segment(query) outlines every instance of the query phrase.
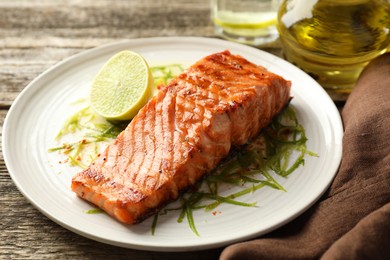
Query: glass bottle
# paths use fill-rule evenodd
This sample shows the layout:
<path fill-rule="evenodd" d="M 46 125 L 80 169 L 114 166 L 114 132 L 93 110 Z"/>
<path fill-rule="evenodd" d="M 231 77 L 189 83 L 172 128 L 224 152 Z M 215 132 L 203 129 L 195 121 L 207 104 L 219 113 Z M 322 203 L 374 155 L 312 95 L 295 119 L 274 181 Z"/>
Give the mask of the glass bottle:
<path fill-rule="evenodd" d="M 305 71 L 320 83 L 327 91 L 334 100 L 345 100 L 364 67 L 369 61 L 385 52 L 390 45 L 390 0 L 283 0 L 278 12 L 278 28 L 285 58 Z"/>

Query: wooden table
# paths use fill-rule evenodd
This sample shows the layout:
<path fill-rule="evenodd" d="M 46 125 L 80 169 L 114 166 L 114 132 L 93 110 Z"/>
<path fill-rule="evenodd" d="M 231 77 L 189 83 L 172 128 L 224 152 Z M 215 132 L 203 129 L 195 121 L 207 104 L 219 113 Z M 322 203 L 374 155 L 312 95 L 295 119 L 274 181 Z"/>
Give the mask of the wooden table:
<path fill-rule="evenodd" d="M 4 122 L 5 117 L 12 103 L 21 91 L 37 76 L 56 63 L 72 55 L 93 47 L 123 39 L 159 36 L 198 36 L 213 37 L 214 33 L 210 19 L 209 0 L 194 1 L 190 0 L 128 0 L 68 0 L 64 1 L 42 0 L 0 0 L 0 131 Z M 139 251 L 115 247 L 90 240 L 67 230 L 47 218 L 31 205 L 22 195 L 12 181 L 4 162 L 2 151 L 0 149 L 0 259 L 16 258 L 51 259 L 69 258 L 74 259 L 85 258 L 89 259 L 114 258 L 141 259 L 208 259 L 217 259 L 222 249 L 198 252 L 182 253 L 166 253 Z"/>

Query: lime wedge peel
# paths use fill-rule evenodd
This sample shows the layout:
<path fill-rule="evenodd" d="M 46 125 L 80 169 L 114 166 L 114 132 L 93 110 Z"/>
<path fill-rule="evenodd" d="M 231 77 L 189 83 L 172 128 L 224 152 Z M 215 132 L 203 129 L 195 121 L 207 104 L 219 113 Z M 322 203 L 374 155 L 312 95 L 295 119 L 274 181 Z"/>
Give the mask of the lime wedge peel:
<path fill-rule="evenodd" d="M 91 106 L 96 113 L 110 120 L 129 120 L 133 118 L 143 106 L 147 103 L 153 92 L 153 78 L 146 60 L 138 53 L 127 50 L 118 53 L 111 57 L 104 65 L 94 79 L 90 91 L 90 100 Z"/>

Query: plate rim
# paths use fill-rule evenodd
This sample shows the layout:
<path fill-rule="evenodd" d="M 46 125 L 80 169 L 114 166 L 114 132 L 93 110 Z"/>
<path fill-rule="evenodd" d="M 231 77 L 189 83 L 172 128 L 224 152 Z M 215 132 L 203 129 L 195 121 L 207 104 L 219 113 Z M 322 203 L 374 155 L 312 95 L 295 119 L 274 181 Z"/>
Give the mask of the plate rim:
<path fill-rule="evenodd" d="M 176 37 L 152 37 L 122 40 L 109 43 L 85 50 L 70 56 L 55 64 L 41 73 L 30 82 L 19 94 L 13 102 L 9 110 L 6 115 L 3 126 L 2 141 L 4 162 L 14 183 L 26 199 L 38 210 L 51 220 L 63 227 L 85 237 L 108 244 L 129 248 L 154 251 L 176 252 L 189 250 L 200 250 L 213 248 L 237 242 L 242 240 L 242 238 L 237 238 L 226 243 L 226 241 L 220 242 L 216 242 L 211 244 L 198 246 L 190 246 L 186 245 L 179 247 L 175 246 L 169 247 L 161 247 L 157 246 L 153 247 L 138 245 L 121 244 L 117 242 L 108 241 L 96 236 L 84 232 L 66 224 L 61 222 L 39 206 L 35 202 L 25 191 L 18 181 L 17 176 L 13 173 L 14 169 L 10 164 L 10 160 L 7 153 L 9 144 L 7 140 L 8 135 L 11 130 L 9 126 L 12 122 L 11 116 L 17 112 L 18 102 L 31 91 L 35 91 L 33 87 L 39 80 L 43 80 L 54 71 L 64 66 L 70 66 L 71 61 L 84 58 L 84 60 L 93 57 L 96 52 L 103 51 L 107 52 L 111 49 L 115 49 L 122 45 L 130 45 L 144 42 L 175 41 L 182 43 L 189 43 L 200 42 L 207 45 L 211 42 L 217 44 L 233 46 L 253 51 L 258 51 L 265 55 L 274 59 L 280 60 L 296 69 L 300 70 L 293 65 L 276 56 L 261 50 L 252 47 L 215 38 L 199 37 L 185 37 L 180 36 Z M 343 132 L 341 117 L 335 105 L 332 107 L 340 117 L 331 119 L 338 123 L 336 125 L 331 122 L 331 126 L 339 128 L 332 130 L 337 131 L 338 136 L 335 136 L 339 142 L 334 154 L 333 158 L 338 161 L 337 166 L 334 166 L 332 170 L 334 172 L 333 176 L 327 185 L 319 195 L 308 205 L 303 209 L 298 212 L 292 217 L 262 232 L 266 233 L 282 226 L 291 221 L 311 207 L 329 187 L 336 174 L 341 161 L 342 149 L 341 143 Z M 322 88 L 325 100 L 333 102 Z M 248 236 L 244 239 L 254 238 L 258 235 L 254 234 Z M 318 84 L 313 79 L 313 84 Z M 300 71 L 306 75 L 303 71 Z"/>

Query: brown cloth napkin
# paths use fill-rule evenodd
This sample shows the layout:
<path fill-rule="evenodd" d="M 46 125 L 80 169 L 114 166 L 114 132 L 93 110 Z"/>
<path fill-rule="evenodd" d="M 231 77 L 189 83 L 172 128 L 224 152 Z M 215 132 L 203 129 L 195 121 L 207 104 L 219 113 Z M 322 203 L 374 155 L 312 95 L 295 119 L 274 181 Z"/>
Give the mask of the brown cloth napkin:
<path fill-rule="evenodd" d="M 220 256 L 221 260 L 234 259 L 381 259 L 390 259 L 390 52 L 372 61 L 365 69 L 348 99 L 342 112 L 342 116 L 345 130 L 343 141 L 343 158 L 338 172 L 331 186 L 315 205 L 298 218 L 281 228 L 265 236 L 258 239 L 233 245 L 225 248 Z"/>

